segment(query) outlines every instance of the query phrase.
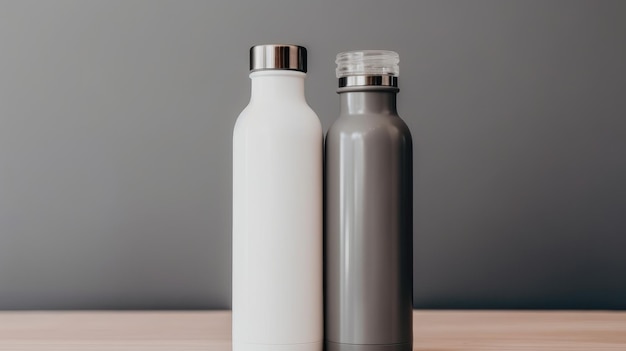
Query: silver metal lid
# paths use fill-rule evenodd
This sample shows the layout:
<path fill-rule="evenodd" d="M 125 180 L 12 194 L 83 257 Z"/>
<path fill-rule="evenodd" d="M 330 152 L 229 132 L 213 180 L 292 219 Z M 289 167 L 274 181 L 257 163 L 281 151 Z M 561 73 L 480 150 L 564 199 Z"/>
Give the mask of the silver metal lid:
<path fill-rule="evenodd" d="M 271 44 L 267 45 L 259 45 L 251 47 L 250 52 L 250 71 L 269 70 L 294 70 L 303 72 L 307 72 L 307 51 L 304 47 L 296 45 Z"/>

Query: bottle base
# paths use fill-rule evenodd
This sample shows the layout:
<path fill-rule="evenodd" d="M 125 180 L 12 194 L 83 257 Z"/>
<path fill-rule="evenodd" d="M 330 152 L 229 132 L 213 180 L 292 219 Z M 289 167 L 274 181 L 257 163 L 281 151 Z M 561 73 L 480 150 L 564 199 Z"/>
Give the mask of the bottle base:
<path fill-rule="evenodd" d="M 338 343 L 326 341 L 325 344 L 325 351 L 412 351 L 412 343 L 385 344 L 356 344 Z"/>
<path fill-rule="evenodd" d="M 307 343 L 289 344 L 266 344 L 244 343 L 239 343 L 233 342 L 232 350 L 235 351 L 322 351 L 323 346 L 322 342 Z"/>

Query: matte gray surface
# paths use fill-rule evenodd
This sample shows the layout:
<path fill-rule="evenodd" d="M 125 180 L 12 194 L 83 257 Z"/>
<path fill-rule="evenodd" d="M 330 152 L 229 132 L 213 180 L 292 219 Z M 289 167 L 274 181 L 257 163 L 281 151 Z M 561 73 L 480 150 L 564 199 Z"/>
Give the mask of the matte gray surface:
<path fill-rule="evenodd" d="M 413 236 L 412 211 L 412 145 L 411 134 L 406 124 L 397 114 L 396 103 L 397 87 L 347 87 L 340 89 L 341 113 L 328 131 L 325 141 L 325 296 L 325 334 L 326 348 L 330 351 L 353 351 L 359 349 L 377 351 L 412 351 L 412 240 Z"/>
<path fill-rule="evenodd" d="M 399 108 L 414 136 L 415 272 L 414 301 L 420 307 L 626 308 L 626 157 L 626 2 L 620 1 L 303 1 L 281 0 L 255 1 L 2 1 L 0 30 L 0 308 L 224 308 L 230 305 L 231 136 L 235 119 L 249 99 L 248 48 L 254 44 L 276 42 L 303 44 L 309 49 L 307 97 L 326 129 L 338 114 L 334 57 L 340 51 L 368 48 L 398 50 L 401 60 Z"/>

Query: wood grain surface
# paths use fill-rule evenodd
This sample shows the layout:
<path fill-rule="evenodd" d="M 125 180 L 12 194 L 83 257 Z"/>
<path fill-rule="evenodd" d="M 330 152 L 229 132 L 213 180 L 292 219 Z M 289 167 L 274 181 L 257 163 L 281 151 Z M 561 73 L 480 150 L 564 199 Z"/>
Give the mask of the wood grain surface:
<path fill-rule="evenodd" d="M 77 312 L 0 312 L 0 350 L 22 351 L 41 350 L 85 351 L 100 350 L 191 350 L 222 351 L 231 349 L 230 333 L 231 315 L 229 311 L 116 312 L 101 312 L 81 311 Z M 527 312 L 495 311 L 414 311 L 414 350 L 427 351 L 493 350 L 626 350 L 626 312 Z"/>

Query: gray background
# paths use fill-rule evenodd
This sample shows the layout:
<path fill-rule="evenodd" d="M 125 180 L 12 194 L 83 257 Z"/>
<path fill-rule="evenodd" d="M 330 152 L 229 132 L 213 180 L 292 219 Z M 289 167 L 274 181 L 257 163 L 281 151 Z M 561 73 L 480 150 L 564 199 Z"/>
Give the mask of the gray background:
<path fill-rule="evenodd" d="M 326 130 L 339 111 L 333 58 L 338 51 L 367 48 L 397 50 L 401 58 L 399 108 L 415 138 L 415 303 L 417 307 L 468 308 L 626 308 L 626 2 L 620 1 L 254 1 L 3 1 L 0 14 L 0 309 L 109 308 L 229 308 L 230 302 L 231 131 L 236 118 L 249 99 L 248 48 L 253 44 L 273 42 L 301 43 L 309 48 L 308 102 L 318 113 Z"/>

